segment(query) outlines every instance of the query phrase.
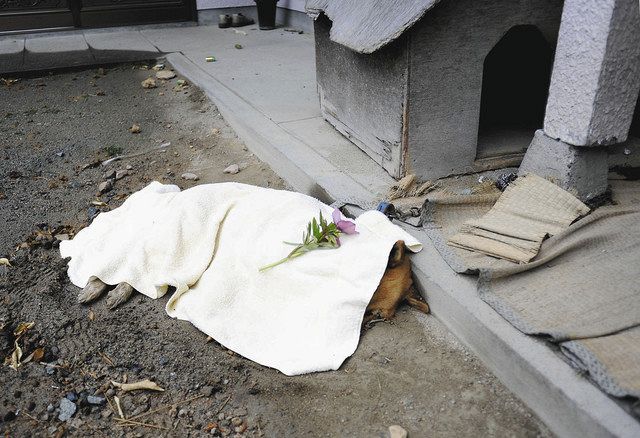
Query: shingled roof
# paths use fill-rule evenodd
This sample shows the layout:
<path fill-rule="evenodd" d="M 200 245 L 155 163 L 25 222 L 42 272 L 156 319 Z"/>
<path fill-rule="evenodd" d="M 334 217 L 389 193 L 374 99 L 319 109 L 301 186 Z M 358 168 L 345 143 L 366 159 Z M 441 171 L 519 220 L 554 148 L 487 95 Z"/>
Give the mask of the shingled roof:
<path fill-rule="evenodd" d="M 359 53 L 372 53 L 397 38 L 406 30 L 419 20 L 427 11 L 437 4 L 440 0 L 306 0 L 306 13 L 315 19 L 322 13 L 328 16 L 333 22 L 330 34 L 330 39 Z"/>

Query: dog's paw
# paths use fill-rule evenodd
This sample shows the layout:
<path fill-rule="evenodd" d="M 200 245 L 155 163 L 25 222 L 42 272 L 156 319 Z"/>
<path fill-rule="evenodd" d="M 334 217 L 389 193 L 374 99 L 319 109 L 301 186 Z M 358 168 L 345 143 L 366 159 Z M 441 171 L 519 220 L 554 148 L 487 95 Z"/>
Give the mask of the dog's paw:
<path fill-rule="evenodd" d="M 78 295 L 78 302 L 84 304 L 94 301 L 102 295 L 109 289 L 109 285 L 106 284 L 100 280 L 96 277 L 91 277 L 85 286 Z"/>
<path fill-rule="evenodd" d="M 112 310 L 127 301 L 132 295 L 134 290 L 132 286 L 125 282 L 121 282 L 113 290 L 109 291 L 106 301 L 107 307 Z"/>

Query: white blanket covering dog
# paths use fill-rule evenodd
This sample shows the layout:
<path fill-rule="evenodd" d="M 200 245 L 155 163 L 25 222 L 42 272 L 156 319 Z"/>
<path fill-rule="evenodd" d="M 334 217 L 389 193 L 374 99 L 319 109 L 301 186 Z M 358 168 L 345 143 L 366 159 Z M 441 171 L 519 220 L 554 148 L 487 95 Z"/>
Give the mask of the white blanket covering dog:
<path fill-rule="evenodd" d="M 182 191 L 176 186 L 154 182 L 127 199 L 120 208 L 98 215 L 90 226 L 80 231 L 73 240 L 61 242 L 60 249 L 62 257 L 71 257 L 68 274 L 73 284 L 83 288 L 92 275 L 111 285 L 127 282 L 140 292 L 152 298 L 162 297 L 171 285 L 177 289 L 165 309 L 170 316 L 188 321 L 226 347 L 260 364 L 275 368 L 288 375 L 337 369 L 357 348 L 364 312 L 384 273 L 391 248 L 396 240 L 404 240 L 410 251 L 419 252 L 421 244 L 377 211 L 366 212 L 356 219 L 358 235 L 342 235 L 340 248 L 314 251 L 263 272 L 259 268 L 285 257 L 293 248 L 282 241 L 300 242 L 308 222 L 320 212 L 330 221 L 332 209 L 314 198 L 293 192 L 261 188 L 237 183 L 205 184 Z"/>

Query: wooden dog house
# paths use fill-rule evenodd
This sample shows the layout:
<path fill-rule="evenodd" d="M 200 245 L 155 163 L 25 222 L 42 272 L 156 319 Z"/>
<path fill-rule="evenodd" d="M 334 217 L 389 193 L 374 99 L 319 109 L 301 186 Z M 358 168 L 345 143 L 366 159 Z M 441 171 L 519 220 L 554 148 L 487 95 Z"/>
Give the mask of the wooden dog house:
<path fill-rule="evenodd" d="M 557 0 L 308 0 L 307 11 L 315 20 L 317 80 L 323 117 L 397 179 L 410 171 L 424 180 L 514 165 L 518 165 L 536 130 L 542 127 L 563 3 Z"/>

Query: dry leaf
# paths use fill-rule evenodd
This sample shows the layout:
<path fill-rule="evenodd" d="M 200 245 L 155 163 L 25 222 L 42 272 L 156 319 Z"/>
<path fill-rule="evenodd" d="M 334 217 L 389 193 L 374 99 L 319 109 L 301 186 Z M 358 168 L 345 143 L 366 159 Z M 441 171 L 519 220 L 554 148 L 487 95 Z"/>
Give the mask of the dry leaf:
<path fill-rule="evenodd" d="M 88 312 L 88 318 L 90 321 L 94 321 L 95 317 L 95 313 L 90 309 Z"/>
<path fill-rule="evenodd" d="M 21 364 L 25 364 L 31 362 L 31 361 L 40 362 L 44 356 L 44 350 L 43 348 L 39 348 L 35 350 L 23 360 Z"/>
<path fill-rule="evenodd" d="M 20 322 L 14 331 L 14 336 L 19 337 L 23 335 L 24 333 L 35 325 L 35 322 Z"/>
<path fill-rule="evenodd" d="M 17 371 L 21 364 L 20 359 L 21 361 L 22 355 L 22 350 L 18 344 L 17 339 L 14 344 L 15 347 L 14 350 L 9 358 L 7 358 L 9 363 L 9 367 Z M 4 361 L 7 362 L 7 360 Z"/>
<path fill-rule="evenodd" d="M 40 362 L 43 359 L 44 355 L 44 348 L 40 347 L 41 348 L 37 348 L 32 354 L 33 356 L 33 360 L 36 362 Z"/>
<path fill-rule="evenodd" d="M 90 202 L 92 203 L 91 204 L 95 206 L 101 207 L 105 207 L 108 205 L 104 202 L 99 200 L 94 200 Z"/>
<path fill-rule="evenodd" d="M 157 86 L 155 79 L 150 77 L 141 82 L 142 87 L 146 89 L 156 88 Z"/>
<path fill-rule="evenodd" d="M 0 258 L 0 266 L 12 266 L 7 258 Z"/>
<path fill-rule="evenodd" d="M 112 380 L 112 385 L 120 389 L 125 392 L 137 390 L 145 390 L 164 391 L 164 389 L 158 386 L 155 382 L 146 379 L 138 382 L 130 383 L 119 383 Z"/>

